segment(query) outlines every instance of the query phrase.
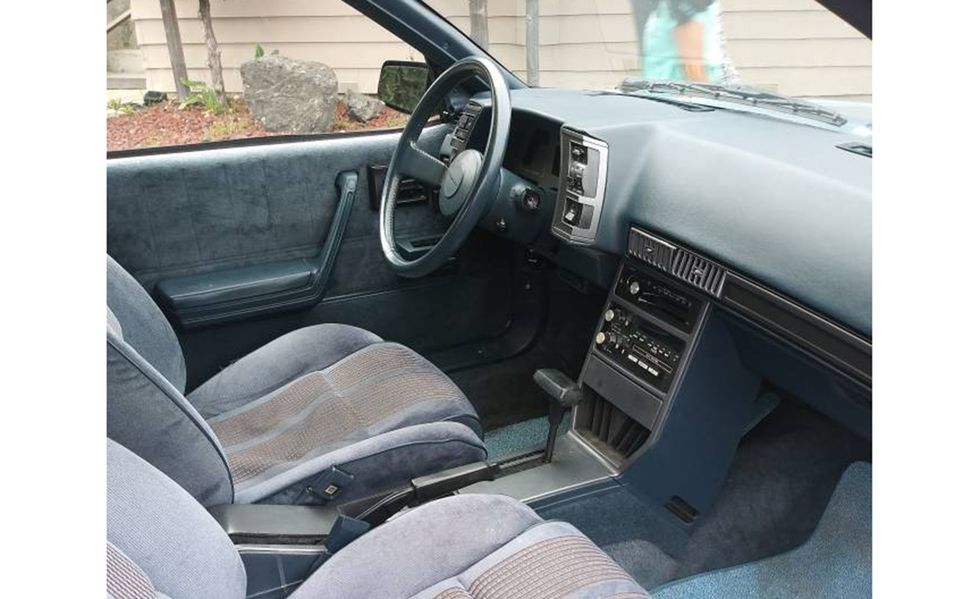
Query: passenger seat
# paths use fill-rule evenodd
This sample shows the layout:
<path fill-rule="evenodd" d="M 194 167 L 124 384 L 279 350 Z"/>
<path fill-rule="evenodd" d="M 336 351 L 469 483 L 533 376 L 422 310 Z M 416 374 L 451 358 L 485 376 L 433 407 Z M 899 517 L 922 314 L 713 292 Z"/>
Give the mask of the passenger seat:
<path fill-rule="evenodd" d="M 459 495 L 427 503 L 392 519 L 349 544 L 318 569 L 289 597 L 302 599 L 361 598 L 493 599 L 516 598 L 555 599 L 571 597 L 634 599 L 650 597 L 624 570 L 569 523 L 542 520 L 533 510 L 511 498 L 494 495 Z M 156 599 L 162 595 L 170 599 L 242 599 L 246 597 L 246 573 L 241 558 L 225 532 L 190 494 L 150 464 L 114 441 L 107 439 L 107 596 L 116 599 Z"/>

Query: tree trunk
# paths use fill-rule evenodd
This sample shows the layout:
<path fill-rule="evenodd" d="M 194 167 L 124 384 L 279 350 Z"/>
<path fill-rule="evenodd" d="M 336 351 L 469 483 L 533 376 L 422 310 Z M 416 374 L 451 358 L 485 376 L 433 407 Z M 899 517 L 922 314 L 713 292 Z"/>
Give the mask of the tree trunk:
<path fill-rule="evenodd" d="M 187 71 L 174 3 L 174 0 L 160 0 L 160 6 L 172 71 L 175 83 L 175 88 L 180 101 L 186 100 L 189 92 L 184 82 L 187 80 Z"/>
<path fill-rule="evenodd" d="M 535 87 L 539 85 L 539 0 L 526 0 L 526 58 L 527 80 L 528 84 Z"/>
<path fill-rule="evenodd" d="M 205 42 L 207 49 L 207 62 L 210 72 L 212 86 L 215 90 L 220 100 L 223 102 L 225 97 L 225 88 L 220 53 L 212 25 L 210 0 L 199 0 L 199 15 L 203 25 Z"/>
<path fill-rule="evenodd" d="M 470 37 L 475 43 L 485 50 L 489 50 L 489 40 L 487 10 L 487 0 L 469 0 L 470 24 Z"/>

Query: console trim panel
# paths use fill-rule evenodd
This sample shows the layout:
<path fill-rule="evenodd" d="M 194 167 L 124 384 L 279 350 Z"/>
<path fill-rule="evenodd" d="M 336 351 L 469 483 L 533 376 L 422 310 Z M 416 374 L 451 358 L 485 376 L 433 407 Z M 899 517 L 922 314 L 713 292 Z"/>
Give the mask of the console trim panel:
<path fill-rule="evenodd" d="M 606 187 L 608 160 L 608 144 L 563 125 L 560 131 L 560 159 L 559 188 L 552 223 L 552 232 L 558 237 L 577 244 L 590 244 L 595 241 L 601 216 Z M 572 152 L 573 145 L 584 148 L 587 156 L 585 163 L 573 161 Z M 576 189 L 572 189 L 569 184 L 574 164 L 580 184 L 584 179 L 585 184 Z M 569 209 L 577 210 L 577 217 L 570 219 L 564 218 Z M 589 162 L 593 159 L 597 161 L 593 170 Z M 587 226 L 579 226 L 584 220 Z M 594 175 L 594 188 L 591 180 Z"/>

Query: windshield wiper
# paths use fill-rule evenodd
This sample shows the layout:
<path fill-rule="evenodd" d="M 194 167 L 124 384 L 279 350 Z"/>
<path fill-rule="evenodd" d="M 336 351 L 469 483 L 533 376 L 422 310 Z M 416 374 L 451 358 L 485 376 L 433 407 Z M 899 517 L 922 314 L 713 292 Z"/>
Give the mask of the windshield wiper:
<path fill-rule="evenodd" d="M 625 94 L 644 99 L 669 104 L 691 112 L 706 112 L 715 110 L 714 107 L 694 103 L 672 98 L 660 97 L 648 95 Z M 600 90 L 587 92 L 588 95 L 593 95 L 597 96 L 604 95 L 611 95 L 620 96 L 624 95 L 623 93 L 610 91 L 602 91 Z"/>
<path fill-rule="evenodd" d="M 836 112 L 813 103 L 794 99 L 747 87 L 726 86 L 717 84 L 673 81 L 649 80 L 634 78 L 628 78 L 621 83 L 618 89 L 624 93 L 670 93 L 692 97 L 699 97 L 722 101 L 732 102 L 775 110 L 817 120 L 839 127 L 846 123 L 847 119 Z"/>

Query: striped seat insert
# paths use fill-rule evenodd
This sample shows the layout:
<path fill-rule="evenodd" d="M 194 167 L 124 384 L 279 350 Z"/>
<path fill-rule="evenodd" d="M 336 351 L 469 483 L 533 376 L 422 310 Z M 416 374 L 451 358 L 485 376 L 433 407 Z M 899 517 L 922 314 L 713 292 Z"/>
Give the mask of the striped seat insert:
<path fill-rule="evenodd" d="M 324 370 L 305 375 L 284 387 L 235 410 L 208 421 L 224 449 L 236 484 L 258 477 L 271 468 L 300 461 L 311 455 L 316 455 L 385 431 L 384 422 L 427 402 L 466 402 L 461 391 L 440 371 L 408 348 L 393 343 L 380 343 L 366 347 Z M 379 426 L 384 430 L 370 430 Z"/>
<path fill-rule="evenodd" d="M 157 599 L 157 595 L 150 580 L 143 570 L 111 542 L 106 541 L 107 595 L 110 599 Z"/>
<path fill-rule="evenodd" d="M 570 535 L 546 539 L 533 544 L 515 553 L 482 573 L 465 589 L 461 587 L 451 587 L 437 594 L 435 599 L 558 599 L 575 594 L 596 585 L 613 581 L 633 582 L 632 578 L 618 565 L 590 541 L 583 537 Z M 620 599 L 641 599 L 649 596 L 638 592 L 624 592 L 613 595 Z"/>

